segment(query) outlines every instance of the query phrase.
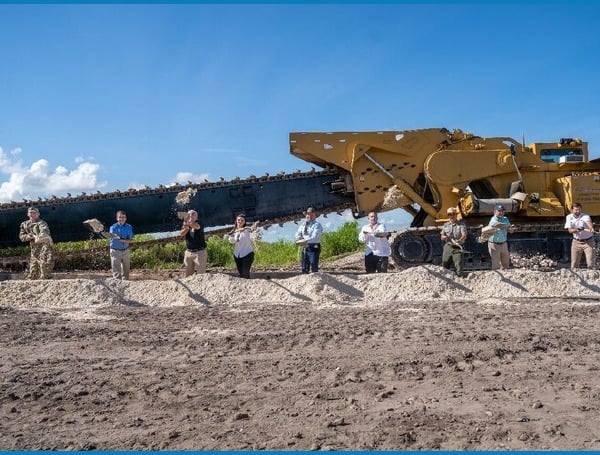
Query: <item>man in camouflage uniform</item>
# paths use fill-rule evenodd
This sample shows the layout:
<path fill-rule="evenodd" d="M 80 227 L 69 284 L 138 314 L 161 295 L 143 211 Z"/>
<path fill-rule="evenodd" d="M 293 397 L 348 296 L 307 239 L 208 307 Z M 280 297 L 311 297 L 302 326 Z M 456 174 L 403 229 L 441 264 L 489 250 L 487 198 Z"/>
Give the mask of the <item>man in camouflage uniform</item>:
<path fill-rule="evenodd" d="M 22 242 L 30 242 L 31 249 L 30 270 L 28 279 L 51 279 L 54 263 L 54 248 L 48 224 L 40 218 L 40 214 L 38 209 L 34 207 L 30 207 L 27 212 L 29 219 L 21 223 L 19 237 Z"/>

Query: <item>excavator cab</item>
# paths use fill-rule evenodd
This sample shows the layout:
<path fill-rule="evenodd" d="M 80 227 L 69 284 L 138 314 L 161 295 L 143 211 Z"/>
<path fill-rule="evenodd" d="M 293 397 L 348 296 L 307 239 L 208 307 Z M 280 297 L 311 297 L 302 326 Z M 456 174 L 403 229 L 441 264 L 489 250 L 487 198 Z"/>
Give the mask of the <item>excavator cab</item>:
<path fill-rule="evenodd" d="M 536 155 L 540 157 L 543 162 L 550 163 L 562 164 L 569 163 L 583 163 L 589 161 L 588 154 L 588 144 L 582 141 L 578 138 L 562 138 L 556 143 L 535 143 L 530 145 L 532 152 Z"/>

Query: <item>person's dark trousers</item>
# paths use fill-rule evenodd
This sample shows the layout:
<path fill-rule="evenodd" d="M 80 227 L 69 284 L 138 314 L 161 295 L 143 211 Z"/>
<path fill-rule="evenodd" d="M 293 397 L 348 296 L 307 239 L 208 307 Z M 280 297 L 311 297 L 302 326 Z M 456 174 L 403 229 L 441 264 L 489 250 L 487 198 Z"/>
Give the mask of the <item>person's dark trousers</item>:
<path fill-rule="evenodd" d="M 365 267 L 366 273 L 386 273 L 388 266 L 388 257 L 377 256 L 372 253 L 365 256 Z"/>
<path fill-rule="evenodd" d="M 320 255 L 320 244 L 310 244 L 303 248 L 302 253 L 301 262 L 302 269 L 302 273 L 309 273 L 309 271 L 318 272 L 319 259 Z"/>
<path fill-rule="evenodd" d="M 252 264 L 254 260 L 254 252 L 252 252 L 247 255 L 243 257 L 239 258 L 234 256 L 234 258 L 237 268 L 240 277 L 245 278 L 250 278 L 250 271 Z"/>
<path fill-rule="evenodd" d="M 463 274 L 463 263 L 464 261 L 462 251 L 460 247 L 455 246 L 448 242 L 444 245 L 443 249 L 442 262 L 443 267 L 449 269 L 451 264 L 453 264 L 457 275 L 462 276 Z"/>

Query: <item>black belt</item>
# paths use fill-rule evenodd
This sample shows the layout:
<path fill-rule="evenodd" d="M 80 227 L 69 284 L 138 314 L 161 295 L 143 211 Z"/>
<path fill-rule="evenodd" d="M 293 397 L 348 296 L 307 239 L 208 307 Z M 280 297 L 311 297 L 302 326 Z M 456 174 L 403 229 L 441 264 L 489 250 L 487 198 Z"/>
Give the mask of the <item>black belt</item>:
<path fill-rule="evenodd" d="M 490 241 L 490 243 L 497 244 L 503 244 L 507 242 L 496 242 Z"/>
<path fill-rule="evenodd" d="M 205 248 L 201 248 L 197 249 L 187 249 L 187 251 L 193 253 L 205 250 Z"/>
<path fill-rule="evenodd" d="M 573 239 L 581 243 L 586 243 L 591 239 L 593 238 L 591 236 L 590 238 L 581 240 L 582 239 Z"/>
<path fill-rule="evenodd" d="M 320 243 L 309 243 L 306 245 L 307 247 L 312 246 L 320 246 Z"/>
<path fill-rule="evenodd" d="M 124 251 L 128 249 L 128 248 L 119 249 L 115 248 L 112 248 L 112 250 L 120 251 Z"/>

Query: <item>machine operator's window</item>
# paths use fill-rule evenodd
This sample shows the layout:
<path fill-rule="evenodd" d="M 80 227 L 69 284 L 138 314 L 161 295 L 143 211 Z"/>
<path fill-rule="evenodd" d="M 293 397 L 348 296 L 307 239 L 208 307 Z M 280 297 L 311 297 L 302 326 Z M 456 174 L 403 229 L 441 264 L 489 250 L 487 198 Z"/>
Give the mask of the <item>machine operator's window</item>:
<path fill-rule="evenodd" d="M 566 149 L 560 148 L 562 149 L 541 149 L 541 158 L 544 162 L 551 163 L 558 163 L 562 156 L 571 156 L 576 155 L 581 156 L 582 154 L 580 149 Z"/>

